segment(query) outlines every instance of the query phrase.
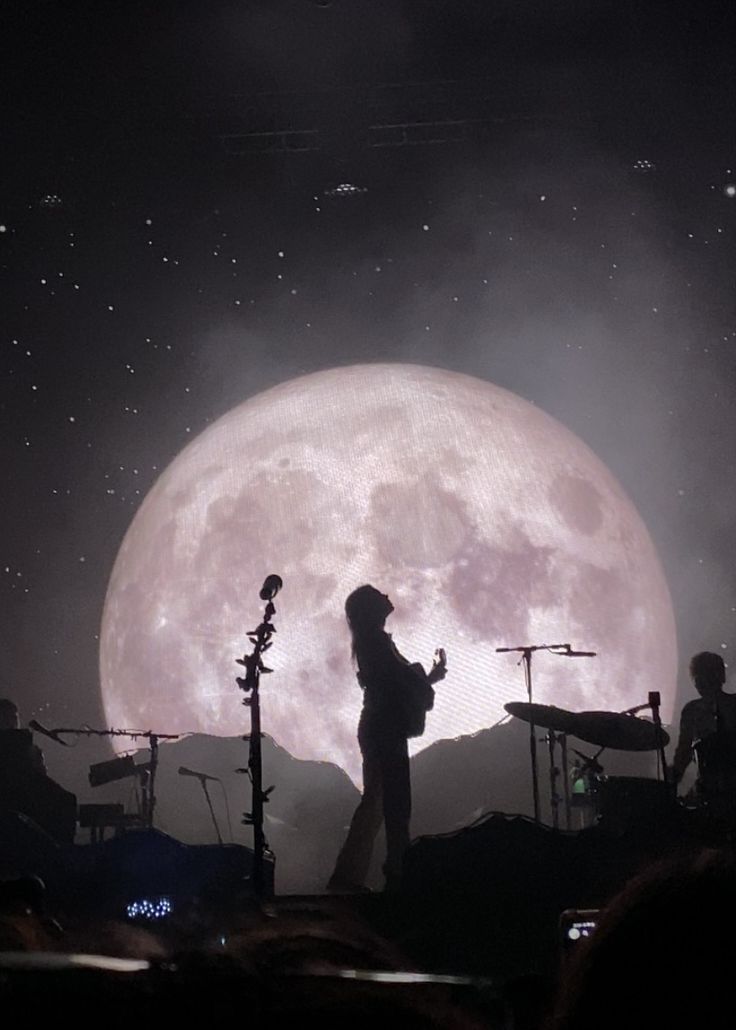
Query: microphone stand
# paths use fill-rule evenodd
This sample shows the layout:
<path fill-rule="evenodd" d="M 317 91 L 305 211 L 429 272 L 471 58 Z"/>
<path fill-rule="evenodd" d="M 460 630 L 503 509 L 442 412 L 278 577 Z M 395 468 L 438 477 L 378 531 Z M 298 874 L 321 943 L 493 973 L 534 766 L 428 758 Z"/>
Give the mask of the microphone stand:
<path fill-rule="evenodd" d="M 214 826 L 219 846 L 223 846 L 223 842 L 209 792 L 207 782 L 208 777 L 201 775 L 197 777 L 203 790 Z"/>
<path fill-rule="evenodd" d="M 158 753 L 158 736 L 150 733 L 149 737 L 150 749 L 150 756 L 149 770 L 141 779 L 142 795 L 142 815 L 144 824 L 149 829 L 153 827 L 154 812 L 156 803 L 155 792 L 155 782 L 159 758 Z"/>
<path fill-rule="evenodd" d="M 593 652 L 573 652 L 569 643 L 558 644 L 526 645 L 495 648 L 496 653 L 506 653 L 517 652 L 521 654 L 520 663 L 523 664 L 526 690 L 529 704 L 533 704 L 532 667 L 532 656 L 535 651 L 544 650 L 563 656 L 593 656 Z M 535 822 L 541 822 L 536 729 L 534 722 L 529 722 L 529 743 L 532 779 L 534 818 Z M 559 798 L 556 792 L 556 778 L 559 773 L 554 762 L 554 736 L 551 730 L 548 740 L 550 745 L 551 783 L 551 801 L 555 828 L 558 824 L 558 812 Z M 565 799 L 568 828 L 570 819 L 570 809 L 569 798 L 566 791 Z M 563 777 L 567 780 L 566 756 L 566 740 L 563 752 L 565 765 L 563 769 Z"/>
<path fill-rule="evenodd" d="M 144 731 L 121 729 L 96 730 L 88 727 L 83 728 L 56 728 L 49 731 L 47 735 L 54 734 L 72 734 L 88 736 L 104 736 L 109 737 L 124 736 L 134 740 L 145 738 L 148 742 L 151 755 L 149 766 L 145 780 L 142 785 L 141 817 L 145 826 L 149 829 L 153 828 L 154 816 L 156 802 L 155 793 L 155 782 L 159 759 L 158 747 L 161 740 L 178 740 L 181 734 L 158 734 L 151 731 Z"/>
<path fill-rule="evenodd" d="M 243 704 L 250 709 L 251 729 L 250 735 L 242 738 L 249 743 L 249 755 L 247 768 L 236 771 L 248 773 L 252 788 L 251 812 L 244 813 L 243 824 L 253 826 L 253 858 L 252 879 L 254 894 L 259 900 L 265 896 L 264 870 L 264 858 L 266 851 L 272 855 L 264 833 L 263 822 L 264 818 L 263 807 L 274 787 L 262 790 L 262 764 L 260 702 L 259 686 L 261 674 L 267 674 L 274 671 L 263 664 L 262 654 L 272 646 L 271 638 L 276 629 L 271 620 L 276 611 L 272 599 L 280 587 L 281 579 L 272 589 L 268 590 L 269 577 L 260 593 L 261 599 L 266 600 L 262 621 L 256 629 L 246 634 L 253 647 L 251 654 L 235 660 L 245 668 L 245 676 L 236 678 L 237 686 L 250 696 L 243 699 Z"/>
<path fill-rule="evenodd" d="M 223 841 L 210 796 L 206 779 L 203 776 L 200 781 L 208 806 L 214 826 L 219 846 L 223 846 Z"/>
<path fill-rule="evenodd" d="M 180 767 L 179 771 L 179 775 L 191 776 L 198 779 L 205 795 L 218 840 L 218 844 L 222 846 L 223 842 L 207 785 L 207 780 L 214 779 L 221 783 L 217 777 L 213 777 L 206 774 L 197 772 L 193 770 L 189 770 L 184 767 Z"/>

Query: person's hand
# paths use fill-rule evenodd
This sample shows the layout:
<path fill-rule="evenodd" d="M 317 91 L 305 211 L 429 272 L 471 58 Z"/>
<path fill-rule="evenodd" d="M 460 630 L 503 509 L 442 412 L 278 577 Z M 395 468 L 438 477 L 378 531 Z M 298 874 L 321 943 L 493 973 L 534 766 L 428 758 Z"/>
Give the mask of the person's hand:
<path fill-rule="evenodd" d="M 446 654 L 443 648 L 438 648 L 436 652 L 432 667 L 428 675 L 429 683 L 435 683 L 445 678 L 447 670 Z"/>

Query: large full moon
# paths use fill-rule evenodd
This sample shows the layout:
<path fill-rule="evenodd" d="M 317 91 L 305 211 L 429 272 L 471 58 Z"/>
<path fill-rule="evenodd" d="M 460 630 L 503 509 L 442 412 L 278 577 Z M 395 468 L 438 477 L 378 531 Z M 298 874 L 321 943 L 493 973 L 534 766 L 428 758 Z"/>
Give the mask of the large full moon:
<path fill-rule="evenodd" d="M 143 502 L 123 541 L 110 579 L 102 622 L 100 664 L 104 705 L 110 724 L 165 733 L 204 732 L 227 735 L 248 731 L 248 715 L 235 682 L 237 657 L 251 649 L 245 633 L 258 623 L 263 606 L 258 594 L 266 574 L 281 574 L 285 585 L 277 598 L 276 633 L 261 688 L 263 729 L 297 758 L 334 761 L 360 782 L 356 726 L 362 699 L 353 668 L 343 606 L 347 593 L 366 581 L 389 593 L 396 608 L 387 625 L 402 653 L 429 666 L 436 646 L 446 647 L 449 670 L 416 751 L 435 741 L 487 728 L 504 715 L 503 703 L 527 697 L 516 656 L 496 654 L 495 647 L 567 642 L 598 654 L 594 659 L 567 659 L 541 651 L 534 660 L 535 701 L 570 709 L 620 710 L 646 701 L 648 690 L 661 690 L 664 718 L 671 718 L 676 678 L 676 640 L 670 597 L 652 541 L 632 503 L 603 463 L 572 432 L 528 402 L 484 380 L 435 368 L 398 364 L 375 364 L 334 369 L 298 378 L 257 395 L 225 415 L 189 444 L 162 474 Z"/>

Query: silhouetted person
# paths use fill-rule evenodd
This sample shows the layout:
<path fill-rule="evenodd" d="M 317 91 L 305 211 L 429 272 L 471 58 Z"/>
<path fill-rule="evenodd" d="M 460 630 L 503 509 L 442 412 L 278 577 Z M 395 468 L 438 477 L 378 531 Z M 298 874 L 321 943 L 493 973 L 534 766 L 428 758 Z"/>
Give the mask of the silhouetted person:
<path fill-rule="evenodd" d="M 3 949 L 2 937 L 8 943 L 13 943 L 14 934 L 20 946 L 18 950 L 41 950 L 51 947 L 53 942 L 63 936 L 63 931 L 57 920 L 47 912 L 46 888 L 42 879 L 37 876 L 28 876 L 11 880 L 0 880 L 0 950 Z"/>
<path fill-rule="evenodd" d="M 564 970 L 556 1015 L 550 1025 L 553 1030 L 648 1030 L 655 1028 L 701 1027 L 710 1030 L 732 1030 L 736 1013 L 736 939 L 732 931 L 736 915 L 736 868 L 731 854 L 706 851 L 697 858 L 664 864 L 650 869 L 634 879 L 609 903 L 591 937 L 575 945 L 569 966 Z"/>
<path fill-rule="evenodd" d="M 19 713 L 17 705 L 9 699 L 4 698 L 0 700 L 0 730 L 15 730 L 20 728 Z"/>
<path fill-rule="evenodd" d="M 361 891 L 368 873 L 374 842 L 382 821 L 385 825 L 387 853 L 384 868 L 387 890 L 398 886 L 404 854 L 410 839 L 411 790 L 407 738 L 423 732 L 423 714 L 433 703 L 431 684 L 445 677 L 446 667 L 443 652 L 428 675 L 418 663 L 410 664 L 398 651 L 384 627 L 386 618 L 394 609 L 389 597 L 368 584 L 355 590 L 346 600 L 345 610 L 352 637 L 352 653 L 358 669 L 357 679 L 365 695 L 358 728 L 358 737 L 363 763 L 363 795 L 352 819 L 349 831 L 328 886 L 331 891 Z"/>
<path fill-rule="evenodd" d="M 17 767 L 26 769 L 31 772 L 46 774 L 45 762 L 42 751 L 33 743 L 31 731 L 21 729 L 18 706 L 11 699 L 0 699 L 0 772 L 11 763 Z"/>
<path fill-rule="evenodd" d="M 42 751 L 34 744 L 31 730 L 20 728 L 18 707 L 11 699 L 0 699 L 0 811 L 6 815 L 16 813 L 30 820 L 58 842 L 73 843 L 76 827 L 76 798 L 47 775 Z"/>
<path fill-rule="evenodd" d="M 725 665 L 719 653 L 701 652 L 692 657 L 690 664 L 690 673 L 699 697 L 687 703 L 681 713 L 679 736 L 672 767 L 674 781 L 679 784 L 695 753 L 698 761 L 698 777 L 696 788 L 700 798 L 708 804 L 718 816 L 733 817 L 736 813 L 736 696 L 722 691 L 725 680 Z"/>

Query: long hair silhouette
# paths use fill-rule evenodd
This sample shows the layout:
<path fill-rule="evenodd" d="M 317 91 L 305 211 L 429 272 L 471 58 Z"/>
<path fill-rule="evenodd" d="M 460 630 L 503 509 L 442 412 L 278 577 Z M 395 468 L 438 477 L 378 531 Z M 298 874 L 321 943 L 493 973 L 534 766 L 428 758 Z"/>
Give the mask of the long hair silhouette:
<path fill-rule="evenodd" d="M 347 598 L 345 604 L 345 614 L 351 634 L 351 650 L 353 658 L 357 658 L 362 647 L 370 643 L 371 639 L 382 630 L 386 617 L 391 610 L 389 603 L 384 595 L 370 584 L 365 584 L 354 590 Z"/>

